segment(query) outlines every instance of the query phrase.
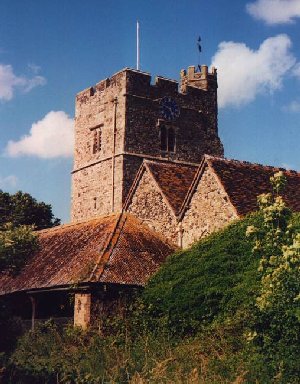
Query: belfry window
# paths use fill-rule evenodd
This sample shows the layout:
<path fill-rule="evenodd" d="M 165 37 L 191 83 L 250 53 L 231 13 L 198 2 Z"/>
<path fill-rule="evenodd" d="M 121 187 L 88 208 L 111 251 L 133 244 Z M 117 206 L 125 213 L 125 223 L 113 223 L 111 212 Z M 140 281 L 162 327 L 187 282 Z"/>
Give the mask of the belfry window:
<path fill-rule="evenodd" d="M 176 140 L 175 133 L 175 129 L 172 127 L 164 125 L 160 125 L 160 134 L 161 146 L 161 150 L 165 152 L 175 152 Z"/>
<path fill-rule="evenodd" d="M 169 127 L 168 130 L 168 151 L 171 152 L 175 152 L 175 131 L 173 127 Z"/>
<path fill-rule="evenodd" d="M 168 132 L 166 127 L 163 124 L 160 128 L 161 147 L 162 152 L 163 151 L 167 151 L 168 146 L 167 145 L 168 141 L 167 136 Z"/>

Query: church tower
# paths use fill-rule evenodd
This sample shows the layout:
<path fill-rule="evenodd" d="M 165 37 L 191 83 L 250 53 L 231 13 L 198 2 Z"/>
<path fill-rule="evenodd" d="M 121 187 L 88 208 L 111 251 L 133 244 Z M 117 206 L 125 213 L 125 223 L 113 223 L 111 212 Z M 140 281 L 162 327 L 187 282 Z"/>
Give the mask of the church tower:
<path fill-rule="evenodd" d="M 127 68 L 76 95 L 74 168 L 72 174 L 72 208 L 71 221 L 83 220 L 102 215 L 120 211 L 139 167 L 144 159 L 190 164 L 199 164 L 204 154 L 223 156 L 223 147 L 218 136 L 217 115 L 217 74 L 214 68 L 209 72 L 207 66 L 202 66 L 198 72 L 193 66 L 181 71 L 180 91 L 176 81 L 157 76 L 153 85 L 150 74 Z"/>

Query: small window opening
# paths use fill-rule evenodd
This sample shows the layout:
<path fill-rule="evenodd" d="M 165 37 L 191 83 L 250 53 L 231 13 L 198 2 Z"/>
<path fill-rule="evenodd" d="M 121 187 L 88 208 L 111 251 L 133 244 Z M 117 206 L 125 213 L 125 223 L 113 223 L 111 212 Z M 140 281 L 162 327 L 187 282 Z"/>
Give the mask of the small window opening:
<path fill-rule="evenodd" d="M 170 127 L 169 126 L 168 133 L 168 151 L 170 152 L 174 152 L 175 150 L 175 133 L 174 128 Z"/>
<path fill-rule="evenodd" d="M 97 199 L 98 198 L 94 197 L 94 209 L 97 209 Z"/>
<path fill-rule="evenodd" d="M 176 143 L 176 139 L 175 130 L 173 127 L 166 127 L 165 125 L 161 125 L 160 128 L 161 149 L 162 151 L 169 152 L 175 152 Z"/>
<path fill-rule="evenodd" d="M 101 151 L 102 147 L 102 132 L 100 128 L 96 129 L 95 129 L 93 133 L 93 145 L 92 150 L 93 148 L 93 154 L 94 154 Z"/>
<path fill-rule="evenodd" d="M 161 150 L 163 151 L 167 151 L 167 130 L 165 126 L 163 124 L 160 128 L 161 142 Z"/>

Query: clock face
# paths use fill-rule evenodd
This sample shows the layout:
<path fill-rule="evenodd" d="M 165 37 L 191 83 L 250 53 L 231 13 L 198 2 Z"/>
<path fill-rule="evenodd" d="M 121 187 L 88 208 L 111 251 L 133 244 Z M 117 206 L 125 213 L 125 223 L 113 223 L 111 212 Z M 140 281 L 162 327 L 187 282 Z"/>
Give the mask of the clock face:
<path fill-rule="evenodd" d="M 170 97 L 165 97 L 161 99 L 160 104 L 160 115 L 166 120 L 170 121 L 174 120 L 179 117 L 180 114 L 180 110 L 178 106 L 174 100 Z"/>

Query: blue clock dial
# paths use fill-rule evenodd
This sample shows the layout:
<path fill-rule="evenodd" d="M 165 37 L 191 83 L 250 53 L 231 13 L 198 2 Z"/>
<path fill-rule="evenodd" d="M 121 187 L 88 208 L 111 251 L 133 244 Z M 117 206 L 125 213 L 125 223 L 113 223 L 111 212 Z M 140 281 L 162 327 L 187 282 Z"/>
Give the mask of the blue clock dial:
<path fill-rule="evenodd" d="M 165 97 L 161 99 L 160 104 L 160 115 L 166 120 L 170 121 L 174 120 L 179 117 L 180 114 L 180 110 L 178 106 L 174 100 L 170 97 Z"/>

